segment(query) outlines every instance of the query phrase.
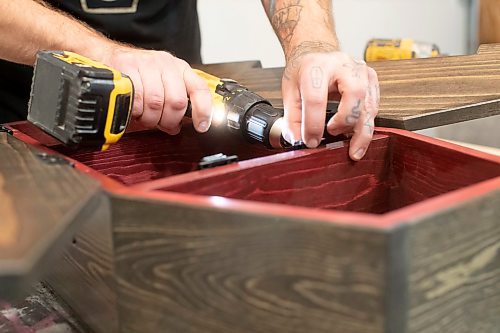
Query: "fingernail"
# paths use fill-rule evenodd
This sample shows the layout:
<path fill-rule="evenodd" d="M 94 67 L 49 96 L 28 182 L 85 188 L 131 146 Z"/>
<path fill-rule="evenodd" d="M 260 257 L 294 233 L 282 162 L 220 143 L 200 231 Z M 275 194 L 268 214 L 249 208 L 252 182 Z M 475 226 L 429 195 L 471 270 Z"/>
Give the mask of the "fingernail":
<path fill-rule="evenodd" d="M 283 139 L 287 141 L 289 143 L 293 145 L 294 144 L 294 140 L 292 132 L 289 129 L 285 128 L 282 132 Z"/>
<path fill-rule="evenodd" d="M 354 154 L 354 156 L 353 154 L 354 159 L 359 160 L 364 156 L 365 152 L 365 148 L 359 148 Z"/>
<path fill-rule="evenodd" d="M 204 121 L 201 121 L 198 125 L 198 130 L 201 132 L 206 132 L 208 129 L 208 122 Z"/>
<path fill-rule="evenodd" d="M 337 129 L 330 131 L 330 133 L 332 136 L 336 136 L 342 134 L 342 131 L 340 129 Z"/>
<path fill-rule="evenodd" d="M 319 140 L 315 138 L 310 138 L 312 139 L 307 140 L 306 145 L 309 148 L 316 148 L 318 145 L 319 144 Z"/>

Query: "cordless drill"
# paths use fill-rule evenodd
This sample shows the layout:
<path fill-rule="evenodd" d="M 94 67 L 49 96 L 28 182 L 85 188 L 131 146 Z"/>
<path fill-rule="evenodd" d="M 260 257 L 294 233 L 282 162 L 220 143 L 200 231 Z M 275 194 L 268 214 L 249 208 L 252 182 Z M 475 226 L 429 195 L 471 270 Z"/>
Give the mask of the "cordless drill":
<path fill-rule="evenodd" d="M 37 54 L 29 105 L 28 120 L 68 146 L 100 146 L 104 151 L 112 144 L 117 142 L 124 133 L 130 118 L 133 100 L 133 86 L 130 78 L 114 69 L 72 52 L 58 51 L 41 51 Z M 283 110 L 274 108 L 269 101 L 247 89 L 233 80 L 224 80 L 199 70 L 194 71 L 207 82 L 213 97 L 215 123 L 220 122 L 231 131 L 242 135 L 249 140 L 260 142 L 271 148 L 281 148 L 286 144 L 281 135 L 283 120 Z M 191 109 L 189 105 L 186 115 L 191 117 Z"/>

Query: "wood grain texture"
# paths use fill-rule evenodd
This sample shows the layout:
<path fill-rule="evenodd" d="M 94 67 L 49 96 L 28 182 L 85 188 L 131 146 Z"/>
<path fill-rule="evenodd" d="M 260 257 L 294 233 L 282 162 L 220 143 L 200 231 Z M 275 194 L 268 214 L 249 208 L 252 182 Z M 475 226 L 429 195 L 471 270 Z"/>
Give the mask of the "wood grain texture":
<path fill-rule="evenodd" d="M 137 185 L 130 190 L 120 187 L 110 188 L 111 209 L 101 194 L 92 196 L 95 205 L 75 217 L 82 229 L 72 230 L 77 243 L 59 242 L 66 246 L 65 257 L 47 279 L 97 332 L 222 332 L 296 332 L 389 333 L 474 332 L 498 333 L 500 307 L 499 282 L 499 190 L 476 192 L 469 202 L 440 201 L 436 196 L 465 188 L 500 175 L 499 161 L 468 154 L 463 150 L 389 136 L 373 142 L 365 162 L 356 165 L 348 160 L 346 149 L 327 149 L 283 162 L 277 159 L 266 169 L 258 165 L 241 171 L 197 180 L 197 187 L 188 179 L 200 158 L 211 153 L 236 153 L 243 160 L 276 153 L 259 146 L 248 145 L 234 136 L 210 137 L 196 134 L 188 126 L 181 136 L 173 137 L 157 132 L 136 132 L 127 134 L 121 142 L 102 154 L 84 150 L 70 151 L 58 146 L 53 148 L 129 186 L 185 173 L 185 192 L 239 197 L 246 200 L 277 201 L 288 205 L 253 211 L 200 203 L 196 196 L 180 201 L 168 199 L 182 194 L 162 191 L 143 193 Z M 468 56 L 425 63 L 437 65 L 426 70 L 410 62 L 380 64 L 390 87 L 401 80 L 404 91 L 413 85 L 417 95 L 406 96 L 413 105 L 436 106 L 440 102 L 429 97 L 430 87 L 442 87 L 449 68 L 456 68 L 450 76 L 458 80 L 480 74 L 468 89 L 458 85 L 459 92 L 484 86 L 482 81 L 497 77 L 496 59 L 481 64 Z M 269 81 L 260 86 L 274 95 L 281 76 L 279 70 L 244 70 Z M 360 225 L 341 217 L 342 212 L 315 208 L 332 208 L 375 213 L 392 212 L 380 215 L 350 213 L 350 218 L 369 216 L 379 223 Z M 66 177 L 59 171 L 50 182 L 65 187 L 63 203 L 80 183 L 59 184 Z M 397 215 L 401 207 L 413 203 L 427 207 L 426 213 Z M 12 199 L 20 196 L 9 177 L 11 186 L 7 192 L 16 194 L 9 200 L 0 200 L 3 209 L 17 212 Z M 29 194 L 43 195 L 33 184 L 45 184 L 45 175 L 29 182 Z M 292 206 L 305 205 L 310 215 L 285 214 Z M 115 305 L 120 323 L 98 324 L 107 318 L 114 319 Z M 465 104 L 481 96 L 471 93 L 458 101 Z M 343 191 L 346 183 L 356 184 L 349 193 Z M 325 182 L 338 182 L 332 189 L 322 187 Z M 310 186 L 296 197 L 288 189 L 299 190 Z M 494 65 L 491 76 L 480 71 Z M 472 59 L 470 72 L 462 63 Z M 397 216 L 401 218 L 392 224 L 383 224 Z M 111 236 L 108 227 L 110 215 L 112 220 Z M 37 200 L 37 205 L 52 206 Z"/>
<path fill-rule="evenodd" d="M 113 333 L 118 332 L 118 323 L 115 282 L 114 259 L 111 217 L 111 209 L 108 197 L 103 193 L 98 197 L 99 203 L 82 221 L 75 221 L 79 226 L 73 233 L 73 237 L 61 245 L 62 251 L 61 258 L 43 278 L 45 283 L 58 293 L 74 311 L 79 314 L 79 319 L 96 333 Z"/>
<path fill-rule="evenodd" d="M 221 78 L 230 78 L 234 75 L 238 76 L 247 71 L 253 69 L 262 68 L 262 63 L 258 60 L 251 61 L 245 61 L 226 63 L 202 64 L 191 64 L 192 68 L 198 69 Z"/>
<path fill-rule="evenodd" d="M 500 43 L 495 43 L 491 44 L 483 44 L 479 46 L 477 53 L 480 54 L 487 54 L 485 53 L 493 54 L 497 54 L 497 56 L 500 52 Z"/>
<path fill-rule="evenodd" d="M 460 151 L 448 149 L 402 136 L 393 136 L 391 144 L 391 178 L 394 185 L 391 189 L 390 210 L 395 210 L 414 203 L 423 202 L 427 199 L 500 176 L 500 166 L 498 162 L 485 160 Z"/>
<path fill-rule="evenodd" d="M 456 207 L 451 207 L 436 214 L 432 214 L 416 223 L 409 224 L 408 245 L 411 255 L 408 259 L 408 292 L 409 298 L 408 333 L 429 333 L 433 332 L 454 333 L 467 333 L 474 332 L 495 333 L 500 332 L 500 212 L 500 188 L 481 198 Z"/>
<path fill-rule="evenodd" d="M 113 201 L 114 233 L 119 304 L 122 332 L 202 332 L 206 333 L 271 332 L 313 332 L 374 333 L 384 332 L 386 253 L 386 235 L 378 231 L 342 228 L 331 224 L 239 212 L 195 206 L 188 207 L 181 205 L 120 197 L 115 197 Z"/>
<path fill-rule="evenodd" d="M 213 195 L 244 200 L 276 203 L 320 209 L 329 209 L 380 214 L 396 210 L 411 204 L 422 202 L 432 197 L 500 176 L 500 164 L 402 136 L 391 134 L 389 136 L 379 137 L 372 142 L 364 159 L 356 163 L 349 159 L 347 146 L 321 149 L 312 154 L 242 170 L 236 170 L 203 178 L 191 178 L 187 175 L 172 185 L 158 188 L 160 190 L 203 195 Z"/>
<path fill-rule="evenodd" d="M 392 127 L 413 130 L 439 126 L 493 115 L 500 114 L 500 51 L 498 46 L 483 46 L 480 53 L 476 55 L 460 56 L 394 61 L 373 62 L 369 64 L 377 71 L 380 83 L 381 95 L 379 115 L 376 121 L 376 126 Z M 282 107 L 281 94 L 281 87 L 282 67 L 273 69 L 254 69 L 233 78 L 265 97 L 271 99 L 276 107 Z"/>
<path fill-rule="evenodd" d="M 40 262 L 52 256 L 58 248 L 59 242 L 69 237 L 74 226 L 74 220 L 85 207 L 94 205 L 93 197 L 100 191 L 98 182 L 84 176 L 67 165 L 50 164 L 42 161 L 30 147 L 24 143 L 5 133 L 0 133 L 0 209 L 2 213 L 0 221 L 0 295 L 22 292 L 22 287 L 31 282 L 47 269 L 38 270 Z"/>
<path fill-rule="evenodd" d="M 389 202 L 390 197 L 391 183 L 389 176 L 391 172 L 390 161 L 389 136 L 373 141 L 365 158 L 359 162 L 353 162 L 348 155 L 348 145 L 331 149 L 327 148 L 306 156 L 281 161 L 252 168 L 192 181 L 186 177 L 184 182 L 169 187 L 161 188 L 162 190 L 203 195 L 213 195 L 244 200 L 257 201 L 323 209 L 376 213 L 384 213 L 391 206 Z"/>
<path fill-rule="evenodd" d="M 479 20 L 478 35 L 479 43 L 500 43 L 500 6 L 497 0 L 479 0 Z"/>
<path fill-rule="evenodd" d="M 219 153 L 223 153 L 227 155 L 237 155 L 240 161 L 262 156 L 275 154 L 277 150 L 268 149 L 261 144 L 249 144 L 243 137 L 222 129 L 213 128 L 204 134 L 195 133 L 191 123 L 187 122 L 179 135 L 174 136 L 158 131 L 146 131 L 127 133 L 118 143 L 113 145 L 105 152 L 95 151 L 95 149 L 85 149 L 73 150 L 60 146 L 52 147 L 58 151 L 126 185 L 130 185 L 197 170 L 198 164 L 203 157 Z"/>

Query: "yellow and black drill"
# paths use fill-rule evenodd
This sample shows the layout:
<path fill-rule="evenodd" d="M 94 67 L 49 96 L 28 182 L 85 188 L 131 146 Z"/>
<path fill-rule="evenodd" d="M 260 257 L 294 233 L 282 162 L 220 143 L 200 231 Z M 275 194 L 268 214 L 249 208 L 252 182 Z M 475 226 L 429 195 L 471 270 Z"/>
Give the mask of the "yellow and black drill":
<path fill-rule="evenodd" d="M 129 77 L 109 67 L 72 52 L 58 51 L 42 51 L 37 54 L 29 105 L 28 120 L 68 146 L 97 146 L 104 150 L 119 140 L 124 133 L 130 118 L 133 100 L 133 84 Z M 195 70 L 198 75 L 205 79 L 212 93 L 214 108 L 214 125 L 224 126 L 233 132 L 240 133 L 247 139 L 260 142 L 271 148 L 282 148 L 288 144 L 282 139 L 283 110 L 274 108 L 269 101 L 247 89 L 233 80 L 222 79 L 199 70 Z M 190 116 L 191 110 L 190 105 L 185 115 Z"/>

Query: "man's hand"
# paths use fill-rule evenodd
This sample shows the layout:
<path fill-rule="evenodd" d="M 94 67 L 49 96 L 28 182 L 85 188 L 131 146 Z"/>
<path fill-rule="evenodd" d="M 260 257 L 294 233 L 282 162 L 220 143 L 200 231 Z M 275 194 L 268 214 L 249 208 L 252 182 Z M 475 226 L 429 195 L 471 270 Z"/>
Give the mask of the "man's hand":
<path fill-rule="evenodd" d="M 310 148 L 318 146 L 323 135 L 325 123 L 325 112 L 328 100 L 340 100 L 337 114 L 328 122 L 327 127 L 328 132 L 333 135 L 345 134 L 352 135 L 349 151 L 350 157 L 355 160 L 362 159 L 372 139 L 374 128 L 374 119 L 378 112 L 379 96 L 379 88 L 376 72 L 363 61 L 355 60 L 343 53 L 334 50 L 333 46 L 319 42 L 303 42 L 292 52 L 287 62 L 282 83 L 282 90 L 287 128 L 285 136 L 290 142 L 301 140 Z"/>
<path fill-rule="evenodd" d="M 374 119 L 378 112 L 379 94 L 378 80 L 375 71 L 367 66 L 363 61 L 357 61 L 339 51 L 332 13 L 331 0 L 261 0 L 282 46 L 287 62 L 282 83 L 286 128 L 284 132 L 285 139 L 292 142 L 302 140 L 309 147 L 315 147 L 320 143 L 325 127 L 326 106 L 329 99 L 340 100 L 338 112 L 327 124 L 327 129 L 330 134 L 337 135 L 342 133 L 352 135 L 349 151 L 350 157 L 355 160 L 361 159 L 364 155 L 373 135 Z"/>
<path fill-rule="evenodd" d="M 147 128 L 158 128 L 172 135 L 178 134 L 181 127 L 181 122 L 188 105 L 188 96 L 192 106 L 192 116 L 195 129 L 199 132 L 207 132 L 211 122 L 212 98 L 208 87 L 205 81 L 195 73 L 185 61 L 175 57 L 168 52 L 144 50 L 121 46 L 109 47 L 109 51 L 103 54 L 101 61 L 110 66 L 126 74 L 132 79 L 134 86 L 134 99 L 132 116 Z"/>
<path fill-rule="evenodd" d="M 194 73 L 188 64 L 166 52 L 143 50 L 122 45 L 110 40 L 98 32 L 67 14 L 59 11 L 41 0 L 17 0 L 15 1 L 0 1 L 0 58 L 19 63 L 31 65 L 35 62 L 36 53 L 39 49 L 72 51 L 108 65 L 130 76 L 134 84 L 135 96 L 133 114 L 143 125 L 150 128 L 157 127 L 171 134 L 177 134 L 180 129 L 180 123 L 185 112 L 189 98 L 191 102 L 193 122 L 198 132 L 205 132 L 210 126 L 212 101 L 207 85 L 204 80 Z"/>

